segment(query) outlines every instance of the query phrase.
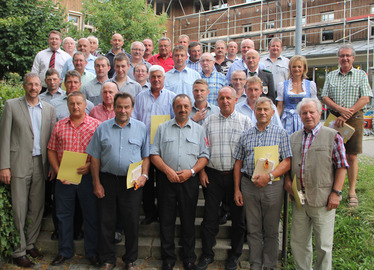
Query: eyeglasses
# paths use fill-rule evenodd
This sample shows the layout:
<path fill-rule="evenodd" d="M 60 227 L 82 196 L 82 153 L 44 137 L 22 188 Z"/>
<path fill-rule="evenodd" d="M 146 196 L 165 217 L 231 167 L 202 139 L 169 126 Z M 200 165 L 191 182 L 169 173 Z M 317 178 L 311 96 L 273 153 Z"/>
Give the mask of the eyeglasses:
<path fill-rule="evenodd" d="M 344 58 L 347 57 L 348 58 L 353 56 L 349 54 L 347 54 L 343 55 L 345 54 L 337 56 L 340 58 Z"/>
<path fill-rule="evenodd" d="M 145 51 L 143 49 L 137 48 L 133 48 L 130 50 L 137 51 Z"/>

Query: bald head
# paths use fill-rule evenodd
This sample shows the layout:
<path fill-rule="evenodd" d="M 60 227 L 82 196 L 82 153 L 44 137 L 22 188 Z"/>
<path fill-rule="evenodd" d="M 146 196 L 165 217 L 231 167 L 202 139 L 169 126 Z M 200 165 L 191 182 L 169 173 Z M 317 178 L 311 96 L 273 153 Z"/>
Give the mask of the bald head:
<path fill-rule="evenodd" d="M 260 59 L 259 53 L 255 50 L 253 49 L 249 49 L 246 54 L 245 56 L 245 60 L 244 60 L 249 70 L 253 72 L 257 69 Z"/>
<path fill-rule="evenodd" d="M 112 82 L 105 82 L 102 87 L 101 94 L 102 92 L 102 97 L 104 106 L 113 106 L 114 101 L 114 97 L 117 92 L 118 94 L 118 87 L 116 83 Z"/>

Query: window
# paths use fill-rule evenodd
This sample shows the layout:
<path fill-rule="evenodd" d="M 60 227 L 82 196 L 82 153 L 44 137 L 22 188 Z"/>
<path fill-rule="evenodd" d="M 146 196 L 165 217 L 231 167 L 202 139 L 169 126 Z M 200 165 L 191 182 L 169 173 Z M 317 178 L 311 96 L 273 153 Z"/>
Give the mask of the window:
<path fill-rule="evenodd" d="M 334 20 L 334 14 L 333 12 L 329 12 L 327 13 L 323 13 L 321 16 L 321 21 L 324 22 L 330 21 Z"/>
<path fill-rule="evenodd" d="M 222 8 L 227 8 L 227 0 L 194 0 L 193 8 L 195 13 L 200 12 L 198 11 L 216 10 Z"/>
<path fill-rule="evenodd" d="M 334 39 L 333 29 L 328 29 L 325 28 L 321 29 L 321 43 L 325 43 L 333 41 Z"/>
<path fill-rule="evenodd" d="M 82 18 L 82 14 L 79 12 L 73 11 L 69 11 L 68 14 L 68 21 L 71 22 L 80 30 L 82 29 L 82 25 L 83 21 Z"/>
<path fill-rule="evenodd" d="M 211 52 L 209 51 L 213 50 L 214 43 L 210 43 L 211 42 L 207 43 L 203 43 L 202 46 L 202 51 L 207 52 Z M 207 39 L 211 38 L 216 37 L 217 31 L 218 30 L 211 30 L 204 33 L 203 38 L 209 38 Z"/>
<path fill-rule="evenodd" d="M 268 21 L 267 23 L 266 21 L 265 28 L 266 29 L 274 29 L 275 27 L 275 22 L 273 21 Z"/>
<path fill-rule="evenodd" d="M 246 24 L 248 25 L 243 25 L 243 33 L 247 33 L 252 31 L 252 25 L 250 24 Z"/>

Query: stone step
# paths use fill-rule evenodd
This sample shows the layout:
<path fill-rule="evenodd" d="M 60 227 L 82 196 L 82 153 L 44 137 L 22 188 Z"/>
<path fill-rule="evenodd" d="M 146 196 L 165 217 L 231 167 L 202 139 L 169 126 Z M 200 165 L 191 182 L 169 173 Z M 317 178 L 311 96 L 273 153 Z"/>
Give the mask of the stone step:
<path fill-rule="evenodd" d="M 145 259 L 151 257 L 158 260 L 161 259 L 160 241 L 159 237 L 139 237 L 139 244 L 138 259 Z M 39 236 L 36 244 L 43 254 L 47 254 L 56 255 L 58 251 L 58 241 L 50 240 L 50 232 L 42 231 Z M 214 248 L 215 256 L 215 260 L 219 261 L 223 261 L 227 259 L 228 253 L 230 249 L 230 239 L 219 239 L 218 237 L 216 246 Z M 74 241 L 74 247 L 76 255 L 84 256 L 84 243 L 83 239 L 78 241 Z M 116 245 L 116 256 L 121 257 L 125 250 L 124 244 L 124 240 Z M 245 243 L 243 247 L 243 253 L 239 260 L 242 261 L 248 261 L 249 252 L 248 245 Z M 202 252 L 201 239 L 197 238 L 196 243 L 195 251 L 198 258 Z M 175 241 L 176 250 L 176 254 L 179 255 L 181 251 L 181 247 L 178 243 L 180 238 L 176 238 Z"/>
<path fill-rule="evenodd" d="M 148 225 L 140 225 L 139 230 L 139 237 L 160 237 L 160 226 L 159 222 L 154 222 Z M 229 221 L 225 224 L 219 226 L 219 231 L 217 235 L 217 238 L 229 239 L 230 237 L 231 225 L 231 221 Z M 52 233 L 54 229 L 53 222 L 51 217 L 43 218 L 42 227 L 41 231 Z M 198 216 L 195 220 L 195 236 L 200 239 L 201 231 L 201 225 L 203 218 Z M 181 231 L 181 227 L 180 220 L 181 219 L 177 218 L 176 223 L 175 236 L 179 238 Z"/>

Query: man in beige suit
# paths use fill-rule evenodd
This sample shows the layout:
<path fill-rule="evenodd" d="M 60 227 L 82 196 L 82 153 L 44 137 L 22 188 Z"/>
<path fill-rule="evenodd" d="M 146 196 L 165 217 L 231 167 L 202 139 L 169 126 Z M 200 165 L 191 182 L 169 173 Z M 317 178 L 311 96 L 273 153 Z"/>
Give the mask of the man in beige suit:
<path fill-rule="evenodd" d="M 25 91 L 25 96 L 18 98 L 6 101 L 4 109 L 0 121 L 0 181 L 11 186 L 12 206 L 13 210 L 14 224 L 20 235 L 20 243 L 15 249 L 13 255 L 14 262 L 21 267 L 31 267 L 34 263 L 25 255 L 28 254 L 34 258 L 38 258 L 42 257 L 38 249 L 34 246 L 40 230 L 43 213 L 44 203 L 44 179 L 55 176 L 49 173 L 49 165 L 47 159 L 47 146 L 56 118 L 54 107 L 38 98 L 42 87 L 38 74 L 34 73 L 29 73 L 25 75 L 23 82 L 23 87 Z"/>

